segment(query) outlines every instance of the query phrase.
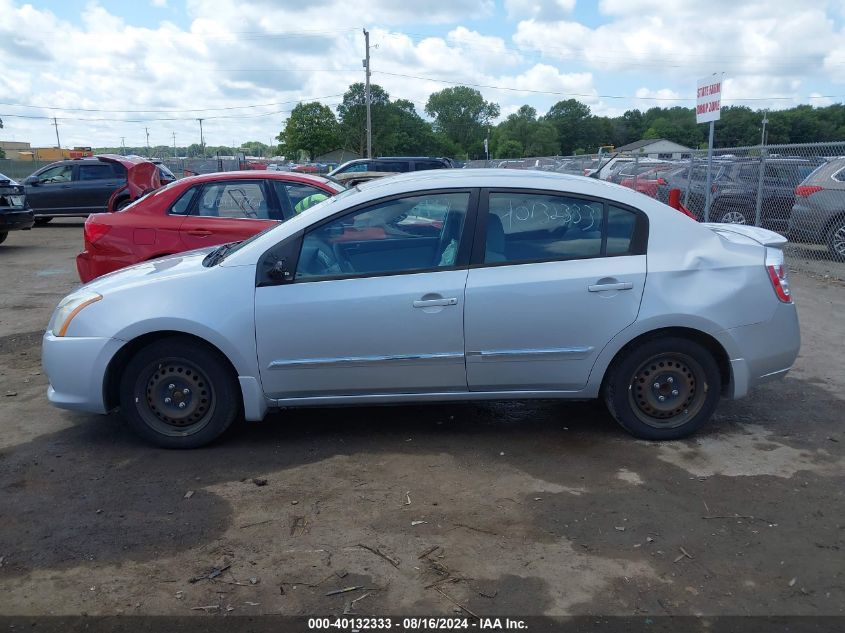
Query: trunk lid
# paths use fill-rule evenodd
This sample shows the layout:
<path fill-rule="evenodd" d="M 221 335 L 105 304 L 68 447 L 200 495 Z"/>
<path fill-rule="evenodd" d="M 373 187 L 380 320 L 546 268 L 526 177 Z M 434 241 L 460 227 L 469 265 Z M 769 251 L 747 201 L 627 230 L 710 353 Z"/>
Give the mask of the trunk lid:
<path fill-rule="evenodd" d="M 756 243 L 764 246 L 780 248 L 788 241 L 785 237 L 773 231 L 759 227 L 750 226 L 738 224 L 718 223 L 702 223 L 702 224 L 722 237 L 736 243 Z"/>

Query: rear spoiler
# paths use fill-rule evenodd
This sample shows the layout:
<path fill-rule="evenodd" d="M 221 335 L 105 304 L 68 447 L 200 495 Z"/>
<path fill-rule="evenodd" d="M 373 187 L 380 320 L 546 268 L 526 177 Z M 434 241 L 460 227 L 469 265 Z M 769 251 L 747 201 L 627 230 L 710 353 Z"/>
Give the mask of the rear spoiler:
<path fill-rule="evenodd" d="M 741 242 L 747 240 L 751 240 L 761 245 L 780 248 L 789 240 L 777 233 L 764 228 L 737 224 L 715 223 L 703 223 L 702 225 L 730 240 L 736 242 Z"/>

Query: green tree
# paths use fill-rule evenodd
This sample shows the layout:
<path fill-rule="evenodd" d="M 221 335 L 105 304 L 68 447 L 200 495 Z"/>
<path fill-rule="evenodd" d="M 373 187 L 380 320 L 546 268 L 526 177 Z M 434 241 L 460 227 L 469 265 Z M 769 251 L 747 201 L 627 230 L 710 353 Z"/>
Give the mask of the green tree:
<path fill-rule="evenodd" d="M 333 112 L 329 107 L 317 102 L 299 103 L 291 113 L 286 123 L 283 131 L 278 138 L 284 145 L 288 152 L 304 152 L 310 160 L 323 153 L 336 149 L 339 143 L 338 134 L 338 125 Z"/>
<path fill-rule="evenodd" d="M 276 150 L 265 143 L 255 140 L 253 141 L 249 141 L 242 143 L 240 147 L 247 155 L 254 156 L 259 156 L 263 157 L 268 156 Z"/>
<path fill-rule="evenodd" d="M 337 108 L 339 124 L 339 134 L 340 144 L 346 149 L 357 152 L 360 156 L 365 156 L 367 147 L 366 122 L 366 104 L 365 83 L 359 82 L 351 85 L 344 94 L 342 102 Z M 389 95 L 380 85 L 370 84 L 370 101 L 373 151 L 374 155 L 382 154 L 383 137 L 387 132 L 388 107 L 390 102 Z"/>
<path fill-rule="evenodd" d="M 573 154 L 576 148 L 583 148 L 589 145 L 594 145 L 593 139 L 588 138 L 586 126 L 591 116 L 590 107 L 574 99 L 569 99 L 555 103 L 543 119 L 555 127 L 561 154 L 566 155 Z"/>
<path fill-rule="evenodd" d="M 488 125 L 501 113 L 498 104 L 486 101 L 478 90 L 465 86 L 458 86 L 445 89 L 430 95 L 425 107 L 425 112 L 434 119 L 434 129 L 436 133 L 441 134 L 455 145 L 460 153 L 477 157 L 484 155 L 483 140 L 486 136 Z"/>
<path fill-rule="evenodd" d="M 521 150 L 521 156 L 540 156 L 558 154 L 557 132 L 552 124 L 537 117 L 536 109 L 524 104 L 517 112 L 510 115 L 497 126 L 492 142 L 494 149 L 494 156 L 502 158 L 511 158 L 518 143 Z"/>

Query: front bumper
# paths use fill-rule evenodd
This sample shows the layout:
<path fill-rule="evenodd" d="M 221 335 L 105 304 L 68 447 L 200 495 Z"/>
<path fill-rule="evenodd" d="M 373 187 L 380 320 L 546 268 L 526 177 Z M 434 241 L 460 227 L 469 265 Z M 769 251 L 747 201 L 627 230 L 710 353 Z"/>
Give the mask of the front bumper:
<path fill-rule="evenodd" d="M 15 230 L 26 230 L 32 228 L 34 221 L 34 215 L 32 211 L 27 209 L 13 210 L 6 208 L 0 208 L 0 232 L 5 232 Z"/>
<path fill-rule="evenodd" d="M 43 336 L 42 355 L 42 366 L 49 380 L 48 398 L 51 403 L 60 408 L 96 413 L 106 413 L 104 390 L 106 371 L 111 360 L 125 342 L 119 339 L 86 337 L 56 337 L 49 331 Z"/>
<path fill-rule="evenodd" d="M 735 350 L 730 359 L 731 373 L 731 383 L 725 395 L 731 398 L 742 398 L 753 388 L 768 381 L 784 377 L 794 364 L 800 349 L 800 328 L 795 304 L 780 303 L 770 320 L 763 322 L 722 331 L 717 336 L 725 349 Z"/>

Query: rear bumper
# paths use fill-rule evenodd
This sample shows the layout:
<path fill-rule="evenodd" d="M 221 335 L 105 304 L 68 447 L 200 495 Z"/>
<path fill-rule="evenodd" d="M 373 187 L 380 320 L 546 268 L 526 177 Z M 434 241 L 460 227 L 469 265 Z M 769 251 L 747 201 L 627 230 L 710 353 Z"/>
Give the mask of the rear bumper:
<path fill-rule="evenodd" d="M 115 257 L 111 257 L 95 254 L 88 250 L 83 250 L 76 258 L 76 265 L 78 274 L 80 279 L 83 283 L 87 283 L 99 277 L 139 262 L 135 261 L 124 262 Z"/>
<path fill-rule="evenodd" d="M 43 336 L 42 357 L 42 364 L 49 381 L 48 398 L 51 403 L 60 408 L 97 413 L 106 413 L 104 394 L 104 381 L 108 364 L 117 352 L 125 344 L 122 340 L 110 338 L 76 337 L 56 337 L 49 331 Z"/>
<path fill-rule="evenodd" d="M 735 350 L 730 359 L 731 381 L 725 395 L 730 398 L 742 398 L 756 386 L 785 376 L 792 367 L 800 349 L 800 332 L 797 311 L 795 304 L 780 303 L 769 321 L 722 331 L 717 337 L 726 349 Z"/>
<path fill-rule="evenodd" d="M 0 232 L 5 232 L 15 230 L 26 230 L 32 228 L 34 221 L 33 211 L 24 209 L 12 211 L 13 210 L 0 209 Z"/>

